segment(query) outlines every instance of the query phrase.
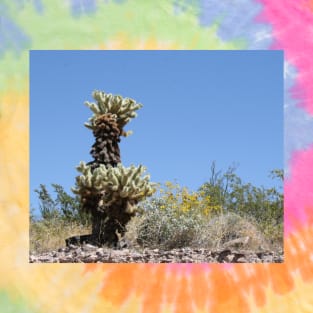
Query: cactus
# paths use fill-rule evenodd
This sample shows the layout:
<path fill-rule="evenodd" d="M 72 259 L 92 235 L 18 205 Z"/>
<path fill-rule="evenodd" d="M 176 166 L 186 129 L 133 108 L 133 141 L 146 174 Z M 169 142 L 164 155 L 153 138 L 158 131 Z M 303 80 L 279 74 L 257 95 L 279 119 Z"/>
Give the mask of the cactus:
<path fill-rule="evenodd" d="M 123 98 L 119 95 L 105 94 L 104 92 L 95 90 L 92 94 L 97 103 L 91 103 L 87 101 L 84 103 L 94 112 L 93 116 L 89 120 L 89 124 L 88 122 L 84 124 L 86 127 L 92 129 L 92 130 L 97 129 L 96 121 L 99 116 L 106 114 L 110 114 L 115 117 L 121 134 L 126 137 L 132 133 L 130 132 L 124 132 L 123 127 L 129 122 L 131 118 L 134 118 L 138 115 L 135 111 L 142 107 L 142 104 L 136 103 L 136 101 L 132 99 L 128 98 Z"/>
<path fill-rule="evenodd" d="M 101 204 L 98 209 L 105 212 L 111 205 L 119 203 L 121 199 L 127 200 L 129 202 L 134 201 L 138 202 L 153 194 L 154 189 L 152 185 L 149 181 L 149 175 L 142 177 L 141 176 L 145 169 L 143 166 L 136 167 L 133 165 L 127 168 L 125 168 L 120 162 L 116 167 L 100 165 L 99 167 L 93 170 L 91 166 L 81 162 L 77 169 L 83 174 L 76 177 L 76 188 L 72 188 L 72 191 L 77 194 L 82 196 L 83 201 L 91 195 L 101 195 Z"/>
<path fill-rule="evenodd" d="M 120 152 L 118 144 L 122 135 L 126 137 L 131 133 L 123 131 L 124 126 L 133 118 L 137 116 L 135 111 L 143 106 L 137 103 L 132 99 L 115 96 L 99 91 L 94 91 L 93 96 L 97 103 L 84 103 L 92 110 L 93 114 L 88 123 L 84 123 L 86 127 L 92 130 L 95 137 L 95 141 L 90 152 L 94 160 L 88 163 L 82 162 L 77 166 L 77 170 L 82 174 L 76 177 L 76 185 L 71 190 L 80 196 L 81 205 L 83 210 L 91 214 L 92 218 L 92 233 L 91 237 L 93 242 L 101 245 L 106 244 L 117 246 L 119 241 L 123 236 L 125 232 L 125 227 L 129 220 L 136 214 L 137 210 L 136 204 L 155 193 L 154 184 L 150 182 L 150 175 L 142 176 L 146 169 L 141 165 L 137 166 L 124 167 L 121 163 Z"/>
<path fill-rule="evenodd" d="M 116 117 L 110 113 L 109 113 L 98 116 L 94 121 L 94 126 L 93 133 L 96 139 L 95 143 L 94 143 L 90 152 L 92 156 L 97 164 L 112 165 L 117 165 L 117 163 L 120 163 L 120 152 L 118 144 L 120 141 L 120 135 L 121 133 L 116 121 Z"/>

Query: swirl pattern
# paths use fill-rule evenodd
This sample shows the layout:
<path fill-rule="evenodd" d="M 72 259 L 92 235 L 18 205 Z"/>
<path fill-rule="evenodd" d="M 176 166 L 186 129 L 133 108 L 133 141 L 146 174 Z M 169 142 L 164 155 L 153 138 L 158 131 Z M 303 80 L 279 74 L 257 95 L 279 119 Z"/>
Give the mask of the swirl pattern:
<path fill-rule="evenodd" d="M 311 172 L 313 165 L 313 92 L 311 85 L 313 74 L 312 58 L 309 53 L 313 50 L 312 29 L 308 26 L 313 24 L 313 1 L 269 0 L 201 0 L 197 1 L 177 0 L 148 1 L 132 0 L 71 0 L 67 1 L 35 0 L 31 2 L 20 0 L 3 0 L 1 4 L 0 61 L 0 140 L 1 144 L 0 163 L 0 227 L 1 231 L 0 250 L 0 312 L 214 312 L 259 313 L 264 312 L 313 312 L 313 195 L 312 191 L 313 179 Z M 285 264 L 236 264 L 232 265 L 212 264 L 173 265 L 135 264 L 28 264 L 29 164 L 29 104 L 28 53 L 30 49 L 246 49 L 283 49 L 285 54 L 285 168 L 287 175 L 285 182 Z"/>

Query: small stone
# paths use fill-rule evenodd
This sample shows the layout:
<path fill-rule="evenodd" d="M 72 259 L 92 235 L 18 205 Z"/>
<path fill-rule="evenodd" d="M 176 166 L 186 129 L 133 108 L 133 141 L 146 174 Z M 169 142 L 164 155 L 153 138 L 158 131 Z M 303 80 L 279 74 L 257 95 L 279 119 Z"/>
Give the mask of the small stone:
<path fill-rule="evenodd" d="M 129 248 L 127 249 L 116 250 L 105 247 L 97 247 L 90 244 L 85 244 L 82 246 L 75 246 L 60 248 L 56 251 L 47 252 L 40 255 L 31 254 L 29 257 L 29 263 L 76 263 L 80 262 L 91 263 L 218 263 L 280 263 L 284 261 L 283 251 L 248 251 L 228 249 L 211 251 L 210 249 L 183 247 L 185 248 L 178 248 L 165 251 L 157 248 L 153 249 L 146 248 L 141 251 Z"/>
<path fill-rule="evenodd" d="M 96 247 L 90 244 L 85 244 L 82 246 L 82 250 L 85 251 L 91 251 L 96 249 Z"/>
<path fill-rule="evenodd" d="M 193 259 L 188 256 L 185 256 L 187 257 L 183 257 L 181 260 L 181 263 L 193 263 Z"/>
<path fill-rule="evenodd" d="M 104 255 L 104 251 L 103 248 L 98 248 L 96 251 L 96 255 L 100 256 Z"/>
<path fill-rule="evenodd" d="M 84 262 L 92 263 L 96 261 L 98 259 L 97 256 L 98 255 L 88 255 L 85 259 L 84 257 Z"/>

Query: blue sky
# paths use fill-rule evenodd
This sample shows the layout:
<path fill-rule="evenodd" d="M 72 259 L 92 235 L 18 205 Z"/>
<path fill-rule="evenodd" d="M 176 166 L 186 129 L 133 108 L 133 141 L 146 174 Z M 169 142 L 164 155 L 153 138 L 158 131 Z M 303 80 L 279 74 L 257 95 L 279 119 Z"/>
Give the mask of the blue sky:
<path fill-rule="evenodd" d="M 83 125 L 93 113 L 84 105 L 85 101 L 93 101 L 91 94 L 94 89 L 131 98 L 144 105 L 138 112 L 138 116 L 127 125 L 124 130 L 133 130 L 133 135 L 122 139 L 120 144 L 122 163 L 126 166 L 144 164 L 153 182 L 176 181 L 194 191 L 209 179 L 211 162 L 216 161 L 217 169 L 225 170 L 234 163 L 239 165 L 236 173 L 246 182 L 250 182 L 255 185 L 269 187 L 280 183 L 268 178 L 269 170 L 283 167 L 283 51 L 173 51 L 72 51 L 30 51 L 30 195 L 31 207 L 38 208 L 38 199 L 34 190 L 44 183 L 51 191 L 51 183 L 61 184 L 69 193 L 78 173 L 75 168 L 81 160 L 88 162 L 92 160 L 89 152 L 94 141 L 92 132 Z"/>

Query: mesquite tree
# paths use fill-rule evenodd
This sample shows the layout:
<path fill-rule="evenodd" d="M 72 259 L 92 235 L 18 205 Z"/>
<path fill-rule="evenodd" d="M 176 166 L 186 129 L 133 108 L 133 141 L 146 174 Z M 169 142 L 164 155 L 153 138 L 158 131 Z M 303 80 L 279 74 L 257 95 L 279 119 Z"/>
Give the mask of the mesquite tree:
<path fill-rule="evenodd" d="M 125 226 L 136 213 L 136 204 L 140 201 L 153 194 L 155 190 L 150 180 L 150 175 L 141 176 L 146 169 L 141 165 L 137 167 L 133 165 L 127 168 L 121 164 L 121 159 L 119 145 L 122 136 L 127 137 L 132 132 L 125 132 L 124 127 L 131 119 L 137 116 L 135 111 L 143 106 L 132 99 L 106 93 L 99 91 L 94 91 L 92 94 L 97 103 L 84 102 L 92 110 L 93 114 L 85 126 L 92 130 L 95 140 L 90 153 L 94 160 L 88 163 L 80 162 L 77 170 L 82 174 L 76 177 L 76 186 L 71 190 L 76 194 L 78 194 L 82 205 L 82 209 L 90 214 L 92 218 L 92 240 L 99 245 L 106 244 L 116 246 L 125 233 Z"/>

